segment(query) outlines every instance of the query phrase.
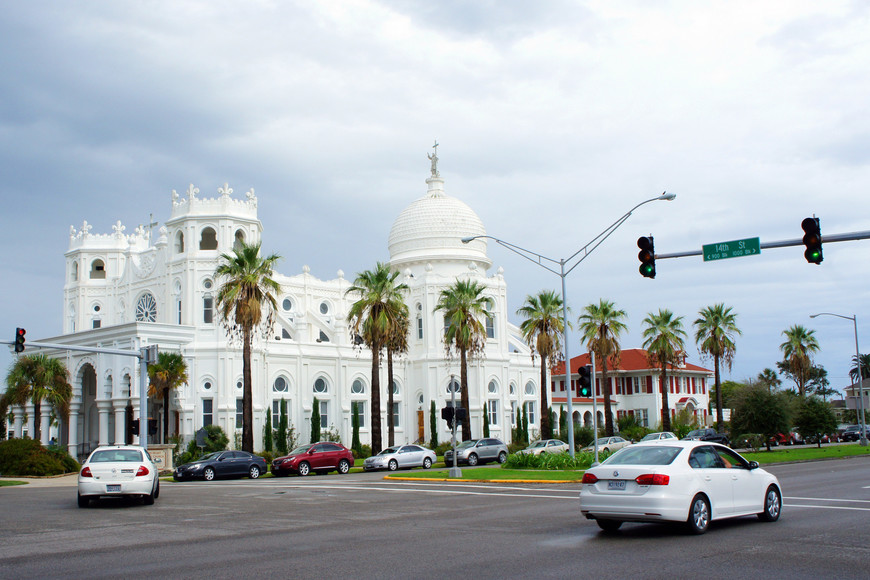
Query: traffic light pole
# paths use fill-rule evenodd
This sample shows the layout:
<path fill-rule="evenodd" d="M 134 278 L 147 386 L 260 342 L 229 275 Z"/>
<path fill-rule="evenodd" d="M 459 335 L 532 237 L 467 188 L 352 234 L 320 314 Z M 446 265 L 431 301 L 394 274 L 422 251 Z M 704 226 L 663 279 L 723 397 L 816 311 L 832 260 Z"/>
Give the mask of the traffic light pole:
<path fill-rule="evenodd" d="M 451 374 L 450 386 L 451 394 L 451 407 L 454 412 L 451 431 L 452 433 L 452 437 L 451 441 L 453 453 L 452 457 L 453 461 L 453 464 L 449 472 L 449 477 L 454 478 L 461 478 L 462 476 L 461 470 L 458 466 L 458 458 L 456 452 L 456 432 L 457 418 L 455 413 L 456 409 L 455 404 L 455 375 Z"/>
<path fill-rule="evenodd" d="M 109 354 L 134 357 L 140 360 L 140 416 L 139 445 L 147 449 L 148 435 L 147 388 L 148 383 L 147 364 L 156 362 L 157 344 L 146 347 L 141 347 L 137 350 L 129 350 L 76 346 L 59 343 L 35 342 L 27 342 L 27 348 L 41 348 Z"/>
<path fill-rule="evenodd" d="M 824 244 L 838 242 L 852 241 L 857 240 L 870 239 L 870 231 L 864 231 L 839 234 L 827 234 L 822 236 L 822 241 Z M 769 249 L 805 245 L 802 238 L 762 243 L 760 245 L 760 249 Z M 654 259 L 667 259 L 697 256 L 703 256 L 703 250 L 691 250 L 693 251 L 678 252 L 663 254 L 656 254 Z"/>

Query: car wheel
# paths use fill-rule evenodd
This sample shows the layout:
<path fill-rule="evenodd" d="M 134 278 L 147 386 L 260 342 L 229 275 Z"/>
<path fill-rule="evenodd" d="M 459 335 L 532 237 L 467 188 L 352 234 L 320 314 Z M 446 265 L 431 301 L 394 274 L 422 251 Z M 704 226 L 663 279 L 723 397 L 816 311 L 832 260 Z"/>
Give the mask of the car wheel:
<path fill-rule="evenodd" d="M 159 479 L 158 479 L 154 494 L 154 496 L 153 496 L 156 500 L 159 496 L 160 490 Z"/>
<path fill-rule="evenodd" d="M 85 508 L 89 507 L 90 502 L 90 498 L 87 496 L 83 496 L 79 493 L 77 497 L 78 507 L 81 508 Z"/>
<path fill-rule="evenodd" d="M 213 468 L 211 467 L 206 467 L 203 473 L 204 478 L 206 481 L 210 481 L 214 480 L 215 476 L 215 472 Z"/>
<path fill-rule="evenodd" d="M 709 502 L 704 495 L 698 494 L 692 499 L 687 521 L 687 526 L 690 532 L 700 535 L 706 532 L 709 526 L 710 520 L 710 507 Z"/>
<path fill-rule="evenodd" d="M 478 457 L 476 454 L 472 453 L 473 454 L 470 454 L 467 461 L 469 466 L 476 466 L 478 463 Z"/>
<path fill-rule="evenodd" d="M 304 461 L 299 464 L 298 468 L 298 472 L 300 476 L 305 476 L 309 475 L 310 471 L 310 464 Z"/>
<path fill-rule="evenodd" d="M 153 505 L 155 501 L 154 495 L 153 494 L 150 494 L 143 496 L 143 501 L 144 505 Z"/>
<path fill-rule="evenodd" d="M 426 469 L 430 469 L 432 465 L 432 461 L 430 458 L 426 457 L 423 462 L 423 468 Z"/>
<path fill-rule="evenodd" d="M 390 471 L 396 471 L 398 467 L 397 461 L 395 459 L 391 459 L 388 464 L 388 467 Z"/>
<path fill-rule="evenodd" d="M 260 468 L 256 465 L 254 465 L 250 467 L 249 471 L 249 475 L 250 479 L 256 479 L 260 477 Z"/>
<path fill-rule="evenodd" d="M 341 474 L 345 474 L 349 473 L 350 465 L 348 461 L 344 459 L 343 459 L 339 462 L 338 467 L 338 473 Z"/>
<path fill-rule="evenodd" d="M 623 522 L 616 520 L 601 519 L 597 519 L 596 521 L 598 525 L 604 532 L 611 533 L 616 532 L 621 526 Z"/>
<path fill-rule="evenodd" d="M 499 453 L 498 458 L 498 463 L 502 464 L 506 462 L 507 454 L 503 451 Z"/>
<path fill-rule="evenodd" d="M 771 485 L 768 488 L 765 495 L 764 506 L 764 511 L 757 516 L 762 520 L 768 522 L 773 522 L 778 520 L 781 513 L 782 504 L 780 492 L 775 486 Z"/>

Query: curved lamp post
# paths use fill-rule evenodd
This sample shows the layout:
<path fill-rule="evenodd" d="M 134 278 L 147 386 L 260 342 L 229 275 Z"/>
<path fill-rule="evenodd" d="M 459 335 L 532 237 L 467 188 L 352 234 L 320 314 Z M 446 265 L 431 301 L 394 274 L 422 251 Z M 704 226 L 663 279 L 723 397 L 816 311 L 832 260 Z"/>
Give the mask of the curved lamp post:
<path fill-rule="evenodd" d="M 863 377 L 861 370 L 861 358 L 858 344 L 857 321 L 856 315 L 851 316 L 847 316 L 826 312 L 809 315 L 811 319 L 823 315 L 832 316 L 852 321 L 854 326 L 856 354 L 857 384 L 858 382 L 858 400 L 860 435 L 860 445 L 867 446 L 868 442 L 866 436 L 866 424 L 865 419 Z"/>
<path fill-rule="evenodd" d="M 490 239 L 560 277 L 563 303 L 563 325 L 564 351 L 566 375 L 567 407 L 570 427 L 568 435 L 569 443 L 569 451 L 572 458 L 575 456 L 574 441 L 573 415 L 570 360 L 568 333 L 568 323 L 566 285 L 566 276 L 632 215 L 637 208 L 650 202 L 664 200 L 669 201 L 675 199 L 676 194 L 664 192 L 659 196 L 649 199 L 637 204 L 589 242 L 566 259 L 558 259 L 550 258 L 495 237 L 487 235 L 481 235 L 462 238 L 461 241 L 466 244 L 476 239 L 483 238 Z M 593 390 L 592 395 L 595 402 L 594 380 L 592 376 Z M 541 414 L 549 411 L 541 408 Z M 592 418 L 597 424 L 597 416 Z M 548 385 L 541 385 L 542 390 Z M 597 442 L 597 426 L 595 432 Z"/>

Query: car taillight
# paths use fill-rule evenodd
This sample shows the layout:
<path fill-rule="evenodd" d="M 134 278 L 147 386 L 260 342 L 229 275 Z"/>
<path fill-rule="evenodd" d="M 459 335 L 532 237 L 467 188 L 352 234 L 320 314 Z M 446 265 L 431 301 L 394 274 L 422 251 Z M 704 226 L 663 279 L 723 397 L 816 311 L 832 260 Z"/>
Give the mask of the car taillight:
<path fill-rule="evenodd" d="M 584 475 L 581 481 L 582 484 L 593 484 L 597 482 L 598 478 L 594 475 L 590 473 L 586 472 L 588 473 L 584 473 Z"/>
<path fill-rule="evenodd" d="M 646 486 L 653 485 L 668 485 L 670 477 L 664 474 L 645 474 L 638 476 L 635 480 L 638 485 L 642 485 Z"/>
<path fill-rule="evenodd" d="M 149 474 L 150 473 L 148 469 L 148 468 L 143 465 L 138 468 L 136 475 L 137 477 L 141 476 L 145 476 Z"/>
<path fill-rule="evenodd" d="M 86 466 L 82 469 L 81 473 L 81 477 L 93 477 L 90 468 Z"/>

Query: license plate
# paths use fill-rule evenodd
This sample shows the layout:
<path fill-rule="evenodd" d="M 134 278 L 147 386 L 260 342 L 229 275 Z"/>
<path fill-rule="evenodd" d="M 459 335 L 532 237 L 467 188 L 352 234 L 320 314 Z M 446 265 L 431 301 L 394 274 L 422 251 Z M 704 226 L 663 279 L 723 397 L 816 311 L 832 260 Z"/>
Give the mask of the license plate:
<path fill-rule="evenodd" d="M 626 480 L 609 480 L 608 483 L 608 490 L 625 490 L 626 486 Z"/>
<path fill-rule="evenodd" d="M 107 493 L 113 493 L 113 492 L 117 493 L 121 492 L 121 485 L 119 484 L 107 484 Z"/>

